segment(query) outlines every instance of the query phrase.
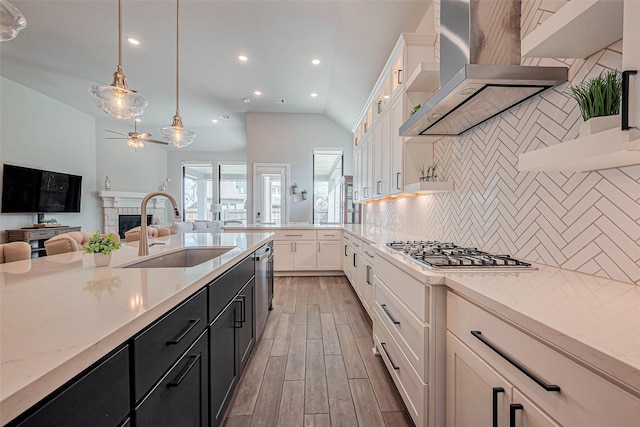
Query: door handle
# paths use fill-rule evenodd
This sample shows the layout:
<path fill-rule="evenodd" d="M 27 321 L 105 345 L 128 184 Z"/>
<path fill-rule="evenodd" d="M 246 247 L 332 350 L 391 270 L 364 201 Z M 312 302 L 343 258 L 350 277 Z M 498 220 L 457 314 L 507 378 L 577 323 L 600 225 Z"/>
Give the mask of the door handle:
<path fill-rule="evenodd" d="M 492 427 L 498 427 L 498 400 L 497 398 L 499 393 L 504 393 L 505 391 L 503 387 L 496 387 L 492 388 Z"/>
<path fill-rule="evenodd" d="M 346 258 L 348 256 L 347 251 L 347 246 L 345 243 L 344 254 Z"/>
<path fill-rule="evenodd" d="M 403 73 L 402 69 L 399 69 L 397 75 L 397 84 L 402 84 L 402 71 Z"/>
<path fill-rule="evenodd" d="M 321 246 L 319 241 L 318 243 L 318 253 L 322 252 L 321 251 Z"/>
<path fill-rule="evenodd" d="M 401 172 L 397 172 L 396 181 L 396 185 L 397 183 L 396 187 L 398 187 L 395 189 L 399 190 L 401 189 L 400 186 L 400 178 Z"/>
<path fill-rule="evenodd" d="M 517 403 L 515 404 L 511 404 L 510 407 L 510 427 L 516 427 L 516 411 L 524 409 L 522 404 Z"/>
<path fill-rule="evenodd" d="M 170 382 L 167 386 L 170 387 L 178 387 L 184 379 L 198 362 L 201 358 L 201 354 L 196 354 L 198 355 L 193 355 L 189 356 L 191 362 L 187 366 L 178 376 L 174 381 Z"/>
<path fill-rule="evenodd" d="M 381 342 L 381 345 L 391 364 L 394 370 L 399 370 L 400 368 L 399 366 L 395 365 L 386 348 L 386 343 Z"/>
<path fill-rule="evenodd" d="M 353 267 L 356 268 L 357 268 L 356 261 L 356 253 L 354 253 L 353 256 Z"/>
<path fill-rule="evenodd" d="M 199 323 L 200 319 L 191 319 L 188 324 L 174 339 L 166 341 L 167 346 L 168 345 L 174 345 L 179 343 L 195 326 Z"/>
<path fill-rule="evenodd" d="M 630 130 L 629 121 L 629 79 L 630 75 L 636 75 L 638 70 L 627 70 L 622 72 L 622 89 L 621 112 L 621 130 Z"/>
<path fill-rule="evenodd" d="M 398 325 L 401 323 L 394 318 L 388 310 L 386 304 L 381 304 L 380 306 L 387 315 L 392 322 L 393 324 Z"/>
<path fill-rule="evenodd" d="M 366 283 L 370 285 L 372 284 L 370 278 L 371 266 L 367 265 L 366 264 L 366 268 L 365 279 Z"/>

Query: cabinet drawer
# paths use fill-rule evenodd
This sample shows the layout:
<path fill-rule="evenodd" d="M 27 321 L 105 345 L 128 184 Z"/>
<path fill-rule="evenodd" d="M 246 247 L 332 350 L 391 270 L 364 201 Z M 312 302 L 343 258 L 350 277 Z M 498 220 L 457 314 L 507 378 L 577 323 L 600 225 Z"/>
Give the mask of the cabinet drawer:
<path fill-rule="evenodd" d="M 429 307 L 431 287 L 416 280 L 393 265 L 380 256 L 377 256 L 375 260 L 375 269 L 374 273 L 399 300 L 408 307 L 411 312 L 423 323 L 429 323 Z"/>
<path fill-rule="evenodd" d="M 207 326 L 207 296 L 206 287 L 175 308 L 143 332 L 133 339 L 134 396 L 136 402 L 140 400 L 162 375 L 194 341 Z"/>
<path fill-rule="evenodd" d="M 351 244 L 355 251 L 362 253 L 364 245 L 363 241 L 357 237 L 352 235 L 350 240 Z"/>
<path fill-rule="evenodd" d="M 274 240 L 286 240 L 290 241 L 301 240 L 316 240 L 316 230 L 305 230 L 293 229 L 291 230 L 276 230 Z"/>
<path fill-rule="evenodd" d="M 317 230 L 317 239 L 320 240 L 341 240 L 342 231 L 340 230 Z"/>
<path fill-rule="evenodd" d="M 211 323 L 229 303 L 246 283 L 255 275 L 255 263 L 253 256 L 249 256 L 233 267 L 221 276 L 209 284 L 209 313 L 208 322 Z"/>
<path fill-rule="evenodd" d="M 532 401 L 561 424 L 567 426 L 636 426 L 640 415 L 640 400 L 583 366 L 481 308 L 449 291 L 447 298 L 447 323 L 449 330 L 515 386 Z M 507 357 L 521 366 L 545 383 L 559 386 L 561 391 L 547 391 L 506 359 Z M 500 355 L 470 332 L 479 331 L 482 338 L 501 351 L 505 356 Z"/>
<path fill-rule="evenodd" d="M 428 385 L 422 382 L 417 374 L 412 368 L 410 364 L 391 335 L 382 322 L 380 317 L 377 312 L 374 315 L 374 342 L 389 372 L 401 395 L 409 413 L 411 416 L 416 426 L 424 426 L 428 417 Z"/>
<path fill-rule="evenodd" d="M 129 356 L 128 347 L 124 347 L 111 356 L 90 369 L 78 379 L 72 380 L 72 384 L 67 388 L 34 412 L 23 421 L 15 425 L 11 424 L 17 427 L 55 427 L 78 426 L 112 427 L 119 426 L 129 413 Z"/>
<path fill-rule="evenodd" d="M 169 427 L 178 426 L 205 427 L 209 425 L 208 414 L 208 349 L 207 330 L 197 340 L 166 373 L 145 399 L 138 406 L 135 410 L 135 427 Z"/>
<path fill-rule="evenodd" d="M 400 346 L 409 361 L 424 382 L 428 380 L 426 371 L 428 356 L 428 339 L 429 329 L 425 326 L 413 315 L 409 311 L 385 286 L 379 279 L 374 277 L 375 291 L 375 301 L 374 306 L 380 318 Z"/>
<path fill-rule="evenodd" d="M 53 237 L 57 234 L 56 230 L 39 230 L 37 231 L 31 231 L 29 232 L 29 236 L 30 240 L 47 239 Z"/>

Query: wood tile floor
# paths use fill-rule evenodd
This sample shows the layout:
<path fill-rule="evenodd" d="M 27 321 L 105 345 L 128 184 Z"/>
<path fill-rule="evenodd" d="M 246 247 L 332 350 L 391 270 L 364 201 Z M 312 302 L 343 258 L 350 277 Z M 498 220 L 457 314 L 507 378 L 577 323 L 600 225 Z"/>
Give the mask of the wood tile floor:
<path fill-rule="evenodd" d="M 274 305 L 261 338 L 254 349 L 227 414 L 224 427 L 266 426 L 309 427 L 325 426 L 408 427 L 413 425 L 395 386 L 380 357 L 373 355 L 372 324 L 345 276 L 337 277 L 277 277 L 274 284 Z"/>

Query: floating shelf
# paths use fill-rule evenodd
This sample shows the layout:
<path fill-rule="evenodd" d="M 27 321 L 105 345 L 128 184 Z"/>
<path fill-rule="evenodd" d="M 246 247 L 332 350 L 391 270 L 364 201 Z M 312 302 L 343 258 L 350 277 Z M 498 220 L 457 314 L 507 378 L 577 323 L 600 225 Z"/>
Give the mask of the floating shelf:
<path fill-rule="evenodd" d="M 582 172 L 606 169 L 640 164 L 640 136 L 638 132 L 628 131 L 624 132 L 616 128 L 548 147 L 519 155 L 519 171 L 545 171 Z"/>
<path fill-rule="evenodd" d="M 571 0 L 530 33 L 522 39 L 521 46 L 522 56 L 527 57 L 552 58 L 585 58 L 621 39 L 623 35 L 623 16 L 624 0 Z"/>
<path fill-rule="evenodd" d="M 454 187 L 453 182 L 418 182 L 414 183 L 405 185 L 403 193 L 416 194 L 423 194 L 425 195 L 445 192 L 449 192 L 453 191 Z"/>
<path fill-rule="evenodd" d="M 416 68 L 409 78 L 406 83 L 406 91 L 419 92 L 435 92 L 439 87 L 440 64 L 435 62 L 421 62 Z"/>

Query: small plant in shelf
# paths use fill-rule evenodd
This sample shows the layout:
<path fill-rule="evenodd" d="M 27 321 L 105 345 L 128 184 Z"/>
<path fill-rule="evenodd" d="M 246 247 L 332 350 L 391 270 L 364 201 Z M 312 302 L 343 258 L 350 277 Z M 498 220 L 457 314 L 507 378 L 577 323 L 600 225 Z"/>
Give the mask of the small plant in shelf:
<path fill-rule="evenodd" d="M 417 104 L 412 110 L 410 114 L 410 116 L 411 116 L 417 112 L 421 108 L 421 104 Z"/>
<path fill-rule="evenodd" d="M 293 194 L 297 194 L 298 192 L 298 187 L 297 183 L 293 183 L 293 186 L 292 184 L 291 189 Z"/>
<path fill-rule="evenodd" d="M 307 198 L 307 191 L 306 189 L 302 189 L 301 194 L 301 196 L 302 200 L 306 200 Z"/>
<path fill-rule="evenodd" d="M 621 73 L 616 70 L 609 70 L 592 79 L 587 80 L 576 86 L 570 86 L 566 91 L 578 104 L 582 117 L 585 122 L 581 127 L 580 132 L 581 137 L 615 127 L 619 124 L 619 119 L 617 116 L 620 112 L 620 108 L 622 92 L 622 80 Z"/>

